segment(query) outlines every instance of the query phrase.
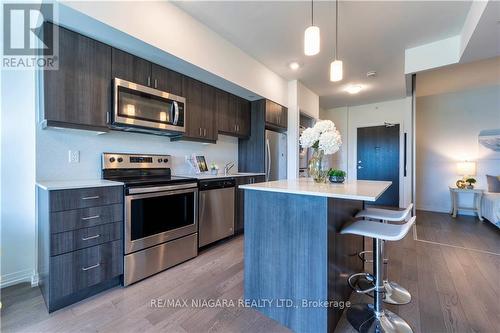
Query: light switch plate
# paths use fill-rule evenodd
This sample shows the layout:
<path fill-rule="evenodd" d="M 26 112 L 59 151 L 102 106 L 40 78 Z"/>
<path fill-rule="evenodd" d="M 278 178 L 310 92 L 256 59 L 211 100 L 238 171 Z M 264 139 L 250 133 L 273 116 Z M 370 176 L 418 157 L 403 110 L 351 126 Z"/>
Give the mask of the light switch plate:
<path fill-rule="evenodd" d="M 69 150 L 68 153 L 69 153 L 68 160 L 69 163 L 79 163 L 80 161 L 80 152 L 77 150 Z"/>

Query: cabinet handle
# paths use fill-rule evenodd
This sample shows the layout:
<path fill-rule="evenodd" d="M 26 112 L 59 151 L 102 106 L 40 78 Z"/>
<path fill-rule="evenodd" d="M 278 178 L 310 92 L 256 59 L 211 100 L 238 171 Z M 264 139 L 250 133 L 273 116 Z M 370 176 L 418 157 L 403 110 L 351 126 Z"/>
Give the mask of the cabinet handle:
<path fill-rule="evenodd" d="M 83 200 L 87 200 L 98 199 L 101 197 L 99 196 L 91 196 L 87 197 L 82 197 L 81 199 Z"/>
<path fill-rule="evenodd" d="M 83 237 L 81 238 L 84 242 L 85 241 L 93 239 L 101 237 L 100 236 L 100 234 L 98 234 L 93 236 L 87 237 Z"/>
<path fill-rule="evenodd" d="M 234 128 L 235 132 L 237 132 L 237 125 L 235 123 Z"/>
<path fill-rule="evenodd" d="M 202 128 L 199 128 L 199 136 L 202 136 Z"/>
<path fill-rule="evenodd" d="M 158 84 L 157 83 L 157 79 L 154 79 L 154 88 L 157 88 Z"/>
<path fill-rule="evenodd" d="M 205 127 L 203 136 L 206 137 L 206 129 Z"/>
<path fill-rule="evenodd" d="M 151 86 L 151 78 L 149 75 L 148 78 L 147 85 L 150 86 Z"/>
<path fill-rule="evenodd" d="M 93 215 L 95 216 L 83 217 L 82 220 L 89 220 L 96 219 L 100 217 L 100 215 Z"/>
<path fill-rule="evenodd" d="M 99 267 L 100 265 L 100 263 L 97 263 L 97 264 L 90 266 L 86 267 L 82 267 L 82 270 L 85 271 L 95 268 Z"/>

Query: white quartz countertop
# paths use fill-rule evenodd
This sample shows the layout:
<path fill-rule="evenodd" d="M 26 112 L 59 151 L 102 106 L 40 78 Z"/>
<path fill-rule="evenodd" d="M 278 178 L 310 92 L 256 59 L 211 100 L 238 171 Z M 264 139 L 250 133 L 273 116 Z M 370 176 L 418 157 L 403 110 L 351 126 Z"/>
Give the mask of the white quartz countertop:
<path fill-rule="evenodd" d="M 119 182 L 100 179 L 91 179 L 89 180 L 55 180 L 37 181 L 36 184 L 37 186 L 46 190 L 63 190 L 68 189 L 87 188 L 94 187 L 117 186 L 121 186 L 125 183 Z"/>
<path fill-rule="evenodd" d="M 314 182 L 313 178 L 297 178 L 299 179 L 282 180 L 244 185 L 238 187 L 247 190 L 266 191 L 293 194 L 306 195 L 356 200 L 369 201 L 376 201 L 387 189 L 393 183 L 389 181 L 372 181 L 360 180 L 348 181 L 343 184 L 337 184 L 325 183 L 319 184 Z"/>
<path fill-rule="evenodd" d="M 176 174 L 175 176 L 187 177 L 199 179 L 200 180 L 209 179 L 228 178 L 254 176 L 263 176 L 266 174 L 264 173 L 241 173 L 224 175 L 224 173 L 219 173 L 218 175 L 214 175 L 209 173 L 204 173 L 202 174 Z"/>

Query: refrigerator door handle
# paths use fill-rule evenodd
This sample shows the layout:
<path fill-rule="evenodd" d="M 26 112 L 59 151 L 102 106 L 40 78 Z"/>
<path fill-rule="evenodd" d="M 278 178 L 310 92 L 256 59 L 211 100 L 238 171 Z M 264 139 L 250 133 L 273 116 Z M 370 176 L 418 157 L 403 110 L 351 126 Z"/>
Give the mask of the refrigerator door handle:
<path fill-rule="evenodd" d="M 269 141 L 270 140 L 266 139 L 266 153 L 268 158 L 267 159 L 266 179 L 266 182 L 269 181 L 270 176 L 271 164 L 271 159 L 270 146 Z"/>

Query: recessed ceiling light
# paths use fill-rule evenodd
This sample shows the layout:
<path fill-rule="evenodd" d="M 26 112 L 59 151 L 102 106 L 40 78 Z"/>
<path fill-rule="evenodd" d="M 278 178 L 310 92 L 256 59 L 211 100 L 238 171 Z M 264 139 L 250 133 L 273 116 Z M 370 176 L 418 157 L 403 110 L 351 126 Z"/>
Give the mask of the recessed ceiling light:
<path fill-rule="evenodd" d="M 345 88 L 345 91 L 351 94 L 355 94 L 359 93 L 362 89 L 363 87 L 360 85 L 350 85 Z"/>
<path fill-rule="evenodd" d="M 289 68 L 292 70 L 298 70 L 300 68 L 300 64 L 297 62 L 293 62 L 289 63 Z"/>
<path fill-rule="evenodd" d="M 369 77 L 375 77 L 377 76 L 377 72 L 375 71 L 371 71 L 367 72 L 366 76 Z"/>

